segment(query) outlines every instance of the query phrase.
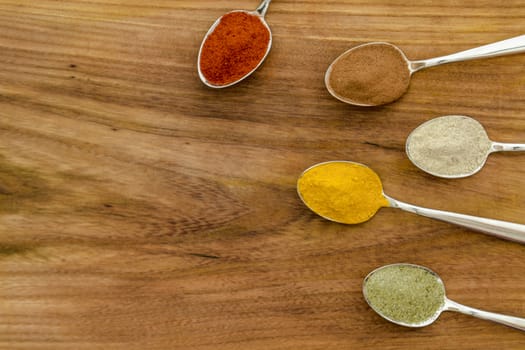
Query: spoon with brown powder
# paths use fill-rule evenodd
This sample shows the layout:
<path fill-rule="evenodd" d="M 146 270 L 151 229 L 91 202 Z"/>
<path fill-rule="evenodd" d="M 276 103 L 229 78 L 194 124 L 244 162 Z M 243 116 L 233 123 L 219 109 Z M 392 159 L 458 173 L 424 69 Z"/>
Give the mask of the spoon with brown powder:
<path fill-rule="evenodd" d="M 525 52 L 525 35 L 516 37 L 453 54 L 429 59 L 410 61 L 397 46 L 384 42 L 375 42 L 359 45 L 341 54 L 329 67 L 325 76 L 325 83 L 328 90 L 334 97 L 345 103 L 362 106 L 374 106 L 386 104 L 395 101 L 407 91 L 412 74 L 422 69 L 448 63 L 485 58 Z"/>

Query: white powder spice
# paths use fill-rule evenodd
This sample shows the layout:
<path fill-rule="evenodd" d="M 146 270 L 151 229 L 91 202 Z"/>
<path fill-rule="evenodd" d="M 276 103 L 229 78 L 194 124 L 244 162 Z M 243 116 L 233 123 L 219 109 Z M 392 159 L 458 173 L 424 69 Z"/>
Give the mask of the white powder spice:
<path fill-rule="evenodd" d="M 492 143 L 482 125 L 471 117 L 452 115 L 435 118 L 421 125 L 412 132 L 407 139 L 406 150 L 408 157 L 417 167 L 430 174 L 442 177 L 465 177 L 478 171 L 484 164 L 489 153 Z"/>

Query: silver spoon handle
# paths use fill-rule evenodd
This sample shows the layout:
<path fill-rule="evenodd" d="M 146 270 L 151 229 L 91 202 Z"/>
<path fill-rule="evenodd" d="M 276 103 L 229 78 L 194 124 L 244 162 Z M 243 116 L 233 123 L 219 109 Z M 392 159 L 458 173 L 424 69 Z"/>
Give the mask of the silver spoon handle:
<path fill-rule="evenodd" d="M 525 144 L 505 143 L 496 142 L 492 142 L 492 145 L 490 149 L 490 152 L 509 151 L 525 151 Z"/>
<path fill-rule="evenodd" d="M 485 311 L 474 308 L 460 304 L 449 299 L 446 299 L 445 304 L 445 310 L 458 312 L 478 318 L 491 321 L 515 328 L 522 331 L 525 331 L 525 318 L 510 316 L 492 312 Z"/>
<path fill-rule="evenodd" d="M 260 5 L 259 5 L 255 11 L 261 16 L 263 17 L 265 16 L 268 9 L 269 5 L 271 1 L 272 0 L 263 0 Z"/>
<path fill-rule="evenodd" d="M 439 220 L 451 223 L 501 238 L 510 240 L 525 244 L 525 225 L 492 219 L 485 218 L 445 211 L 426 208 L 413 205 L 396 200 L 385 195 L 391 207 L 398 208 L 403 210 L 409 212 Z"/>
<path fill-rule="evenodd" d="M 516 37 L 478 47 L 452 54 L 424 60 L 412 61 L 411 64 L 411 70 L 414 72 L 421 69 L 448 63 L 484 58 L 520 53 L 525 52 L 525 35 L 521 35 Z"/>

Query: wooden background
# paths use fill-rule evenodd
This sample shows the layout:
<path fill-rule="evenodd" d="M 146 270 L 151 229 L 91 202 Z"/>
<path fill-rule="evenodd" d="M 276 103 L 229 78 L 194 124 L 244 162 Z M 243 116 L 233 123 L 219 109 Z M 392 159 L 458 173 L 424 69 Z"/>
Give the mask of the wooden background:
<path fill-rule="evenodd" d="M 522 0 L 496 1 L 467 0 L 273 1 L 266 18 L 274 34 L 274 45 L 268 59 L 258 72 L 238 86 L 218 91 L 207 88 L 197 79 L 196 58 L 202 37 L 216 18 L 231 9 L 254 9 L 259 1 L 113 0 L 0 0 L 0 349 L 525 349 L 525 334 L 510 328 L 448 312 L 429 328 L 413 330 L 387 323 L 368 308 L 361 295 L 361 281 L 370 270 L 387 263 L 410 262 L 427 266 L 442 275 L 450 298 L 467 305 L 525 317 L 525 246 L 392 209 L 382 209 L 371 221 L 354 227 L 327 222 L 306 209 L 296 196 L 295 182 L 302 170 L 320 161 L 343 159 L 366 163 L 382 177 L 386 194 L 409 203 L 525 224 L 525 155 L 493 154 L 480 174 L 461 180 L 439 180 L 417 170 L 405 157 L 404 140 L 413 128 L 432 117 L 449 114 L 467 114 L 481 121 L 494 141 L 525 142 L 525 54 L 443 66 L 416 73 L 408 93 L 393 105 L 369 109 L 348 106 L 330 97 L 323 84 L 324 71 L 339 54 L 358 43 L 380 40 L 398 44 L 412 60 L 433 57 L 524 34 L 525 6 Z"/>

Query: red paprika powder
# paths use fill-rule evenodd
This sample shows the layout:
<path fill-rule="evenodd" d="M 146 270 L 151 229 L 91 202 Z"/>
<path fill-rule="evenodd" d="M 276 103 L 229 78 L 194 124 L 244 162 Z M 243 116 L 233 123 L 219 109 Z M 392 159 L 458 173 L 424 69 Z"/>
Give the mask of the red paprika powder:
<path fill-rule="evenodd" d="M 257 67 L 266 54 L 270 41 L 270 31 L 259 16 L 241 11 L 237 11 L 226 14 L 222 17 L 212 33 L 208 35 L 202 46 L 199 59 L 200 71 L 206 80 L 210 83 L 218 86 L 230 84 L 240 79 Z"/>

